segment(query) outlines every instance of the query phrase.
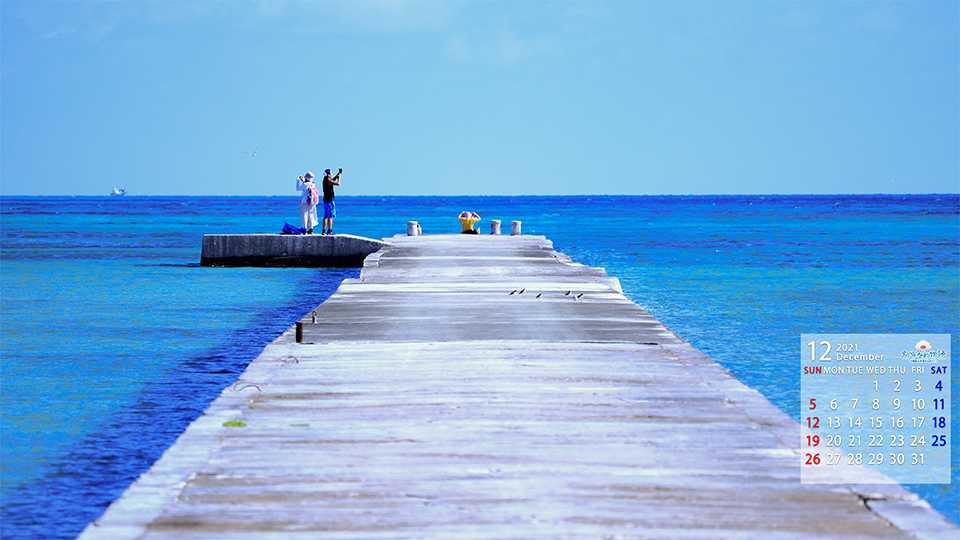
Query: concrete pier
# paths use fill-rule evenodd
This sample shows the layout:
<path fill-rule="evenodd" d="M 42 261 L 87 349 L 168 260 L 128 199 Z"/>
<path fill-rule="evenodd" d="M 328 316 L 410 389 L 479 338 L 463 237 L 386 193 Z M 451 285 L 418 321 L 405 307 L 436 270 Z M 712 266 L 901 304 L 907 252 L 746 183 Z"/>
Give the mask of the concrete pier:
<path fill-rule="evenodd" d="M 296 343 L 294 327 L 275 340 L 149 470 L 80 535 L 82 539 L 363 539 L 367 538 L 516 539 L 862 539 L 957 538 L 958 530 L 911 493 L 894 484 L 801 485 L 798 424 L 621 294 L 619 283 L 601 269 L 575 264 L 539 236 L 448 235 L 396 237 L 366 259 L 359 279 L 345 280 L 336 293 L 301 321 L 303 343 Z M 871 470 L 851 467 L 850 479 L 876 480 Z"/>
<path fill-rule="evenodd" d="M 350 235 L 318 235 L 242 234 L 209 234 L 203 236 L 201 255 L 201 266 L 252 266 L 275 267 L 361 267 L 365 257 L 375 252 L 385 244 L 381 241 Z"/>

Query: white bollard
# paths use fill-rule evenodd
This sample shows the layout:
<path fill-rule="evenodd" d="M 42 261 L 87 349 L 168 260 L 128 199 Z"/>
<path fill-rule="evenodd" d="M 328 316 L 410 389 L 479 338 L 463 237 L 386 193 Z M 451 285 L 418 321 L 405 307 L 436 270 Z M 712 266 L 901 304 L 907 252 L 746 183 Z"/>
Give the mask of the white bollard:
<path fill-rule="evenodd" d="M 418 222 L 414 221 L 408 221 L 407 226 L 407 236 L 417 236 L 420 234 L 420 230 Z"/>
<path fill-rule="evenodd" d="M 499 220 L 491 220 L 491 235 L 500 235 L 501 233 L 501 221 Z"/>
<path fill-rule="evenodd" d="M 521 221 L 511 221 L 511 235 L 521 235 Z"/>

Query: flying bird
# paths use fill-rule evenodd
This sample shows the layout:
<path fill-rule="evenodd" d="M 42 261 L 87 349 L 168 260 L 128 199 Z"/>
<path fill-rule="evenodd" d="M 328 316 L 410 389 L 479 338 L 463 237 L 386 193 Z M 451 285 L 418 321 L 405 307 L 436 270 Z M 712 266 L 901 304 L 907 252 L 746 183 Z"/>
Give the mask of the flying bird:
<path fill-rule="evenodd" d="M 258 150 L 258 148 L 251 153 L 252 152 L 242 152 L 249 155 L 252 157 L 256 157 L 256 154 Z"/>

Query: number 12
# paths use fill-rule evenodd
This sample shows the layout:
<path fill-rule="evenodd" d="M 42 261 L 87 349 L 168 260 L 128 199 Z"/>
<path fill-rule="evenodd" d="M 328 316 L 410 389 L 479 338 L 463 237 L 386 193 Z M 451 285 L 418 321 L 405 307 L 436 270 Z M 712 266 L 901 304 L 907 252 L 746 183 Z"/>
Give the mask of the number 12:
<path fill-rule="evenodd" d="M 829 354 L 832 347 L 830 342 L 826 341 L 822 341 L 819 345 L 824 345 L 826 349 L 819 359 L 821 361 L 829 361 Z M 807 344 L 811 349 L 811 361 L 816 361 L 816 344 L 813 340 Z"/>

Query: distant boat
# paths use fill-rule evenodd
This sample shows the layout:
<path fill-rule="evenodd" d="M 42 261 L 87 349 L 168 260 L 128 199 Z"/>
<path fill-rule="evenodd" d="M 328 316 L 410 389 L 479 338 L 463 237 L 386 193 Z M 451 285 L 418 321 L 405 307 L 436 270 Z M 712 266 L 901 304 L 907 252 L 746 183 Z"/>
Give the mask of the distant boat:
<path fill-rule="evenodd" d="M 125 196 L 126 192 L 125 188 L 114 188 L 112 192 L 111 191 L 110 196 Z"/>

